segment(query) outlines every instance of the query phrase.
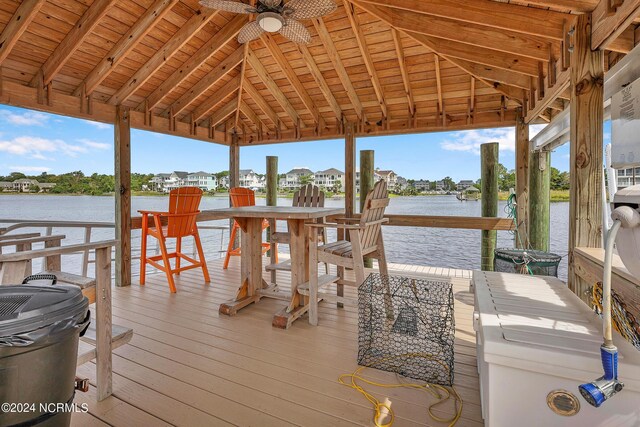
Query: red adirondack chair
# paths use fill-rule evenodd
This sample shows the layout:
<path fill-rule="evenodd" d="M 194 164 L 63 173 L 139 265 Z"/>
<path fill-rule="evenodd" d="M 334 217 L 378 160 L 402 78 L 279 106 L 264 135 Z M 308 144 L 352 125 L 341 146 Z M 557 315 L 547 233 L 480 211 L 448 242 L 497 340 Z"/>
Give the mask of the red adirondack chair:
<path fill-rule="evenodd" d="M 138 210 L 142 215 L 142 231 L 140 273 L 140 284 L 145 285 L 146 264 L 149 264 L 166 273 L 171 292 L 175 294 L 176 288 L 173 273 L 178 275 L 183 271 L 195 268 L 202 268 L 205 282 L 209 283 L 210 279 L 197 227 L 196 218 L 199 212 L 198 208 L 202 197 L 202 190 L 196 187 L 182 187 L 170 191 L 169 210 L 165 212 L 161 212 Z M 197 249 L 199 260 L 194 259 L 181 252 L 182 244 L 182 238 L 192 236 Z M 161 254 L 149 257 L 146 255 L 147 235 L 158 239 Z M 175 252 L 168 253 L 166 242 L 168 238 L 176 238 L 176 248 Z M 170 259 L 175 259 L 175 268 L 171 267 Z M 181 266 L 181 260 L 188 262 L 188 266 Z M 153 217 L 152 223 L 148 220 Z"/>

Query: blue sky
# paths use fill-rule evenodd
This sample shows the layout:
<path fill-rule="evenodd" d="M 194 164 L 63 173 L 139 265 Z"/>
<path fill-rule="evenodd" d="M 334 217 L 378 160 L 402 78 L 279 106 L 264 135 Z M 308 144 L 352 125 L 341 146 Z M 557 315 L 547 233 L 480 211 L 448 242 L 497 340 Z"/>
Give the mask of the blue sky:
<path fill-rule="evenodd" d="M 81 169 L 85 174 L 98 173 L 113 174 L 113 126 L 0 105 L 0 176 L 16 171 L 35 175 L 45 172 L 57 174 Z M 515 136 L 513 127 L 496 129 L 377 137 L 357 138 L 357 150 L 375 149 L 376 166 L 382 169 L 392 169 L 408 179 L 440 179 L 448 175 L 455 179 L 477 179 L 480 175 L 479 147 L 481 143 L 496 141 L 500 143 L 500 161 L 510 170 L 515 164 L 514 154 Z M 132 129 L 132 171 L 144 173 L 170 172 L 174 170 L 216 172 L 228 169 L 228 148 L 220 145 Z M 307 167 L 315 171 L 333 167 L 344 169 L 344 140 L 323 141 L 246 147 L 241 148 L 241 168 L 265 173 L 265 155 L 279 156 L 279 171 L 285 172 L 295 167 Z M 569 170 L 569 144 L 557 149 L 552 156 L 552 165 L 563 171 Z M 605 126 L 605 138 L 608 134 L 608 126 Z"/>

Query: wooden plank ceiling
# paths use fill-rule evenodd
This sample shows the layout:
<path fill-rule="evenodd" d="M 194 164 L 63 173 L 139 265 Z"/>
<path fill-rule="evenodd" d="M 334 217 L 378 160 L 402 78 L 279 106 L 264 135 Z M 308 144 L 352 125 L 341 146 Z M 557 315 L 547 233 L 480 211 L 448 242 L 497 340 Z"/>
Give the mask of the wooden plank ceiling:
<path fill-rule="evenodd" d="M 237 15 L 201 7 L 196 0 L 3 0 L 0 4 L 0 102 L 96 120 L 111 122 L 113 106 L 121 104 L 131 109 L 132 126 L 227 144 L 232 131 L 241 134 L 241 144 L 250 144 L 340 137 L 347 121 L 354 122 L 359 135 L 433 131 L 513 125 L 519 113 L 529 121 L 548 121 L 565 107 L 568 96 L 569 32 L 576 14 L 596 10 L 598 0 L 518 1 L 514 0 L 336 0 L 339 9 L 324 18 L 303 21 L 313 37 L 309 45 L 297 45 L 275 33 L 241 46 L 236 39 L 240 28 L 251 18 L 247 15 Z M 613 61 L 628 52 L 638 41 L 633 9 L 620 23 L 613 18 L 599 26 Z M 624 24 L 611 41 L 606 26 Z"/>

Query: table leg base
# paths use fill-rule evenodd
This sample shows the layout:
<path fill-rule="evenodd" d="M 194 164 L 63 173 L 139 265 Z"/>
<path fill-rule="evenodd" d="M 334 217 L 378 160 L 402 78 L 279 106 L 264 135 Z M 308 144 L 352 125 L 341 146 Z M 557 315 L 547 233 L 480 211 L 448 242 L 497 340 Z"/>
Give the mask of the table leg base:
<path fill-rule="evenodd" d="M 243 298 L 237 300 L 233 300 L 220 304 L 219 313 L 222 314 L 231 316 L 236 315 L 238 311 L 247 306 L 260 300 L 261 296 L 257 295 L 252 296 L 247 296 Z"/>
<path fill-rule="evenodd" d="M 285 307 L 275 314 L 273 318 L 272 325 L 274 327 L 282 329 L 288 329 L 294 321 L 300 317 L 308 311 L 309 306 L 307 305 L 297 307 L 292 311 L 288 313 L 288 307 Z"/>

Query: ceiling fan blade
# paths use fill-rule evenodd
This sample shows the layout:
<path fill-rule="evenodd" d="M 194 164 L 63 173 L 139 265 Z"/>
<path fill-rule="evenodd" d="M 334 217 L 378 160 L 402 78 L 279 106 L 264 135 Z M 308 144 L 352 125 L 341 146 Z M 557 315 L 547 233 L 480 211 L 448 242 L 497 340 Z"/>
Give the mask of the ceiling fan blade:
<path fill-rule="evenodd" d="M 205 7 L 218 10 L 235 13 L 245 14 L 254 13 L 258 11 L 247 4 L 235 1 L 227 0 L 200 0 L 200 4 Z"/>
<path fill-rule="evenodd" d="M 334 0 L 291 0 L 285 5 L 285 9 L 290 11 L 287 17 L 294 19 L 307 19 L 319 17 L 329 14 L 336 10 L 337 6 Z"/>
<path fill-rule="evenodd" d="M 307 44 L 311 41 L 311 36 L 308 30 L 303 24 L 296 20 L 290 18 L 285 20 L 285 25 L 278 31 L 281 35 L 296 43 L 301 44 Z"/>
<path fill-rule="evenodd" d="M 242 28 L 239 33 L 238 38 L 238 42 L 242 44 L 249 42 L 256 39 L 260 37 L 264 31 L 259 25 L 257 21 L 253 21 L 246 24 Z"/>

